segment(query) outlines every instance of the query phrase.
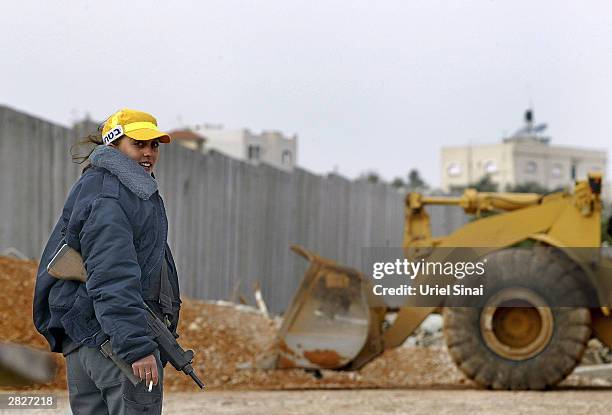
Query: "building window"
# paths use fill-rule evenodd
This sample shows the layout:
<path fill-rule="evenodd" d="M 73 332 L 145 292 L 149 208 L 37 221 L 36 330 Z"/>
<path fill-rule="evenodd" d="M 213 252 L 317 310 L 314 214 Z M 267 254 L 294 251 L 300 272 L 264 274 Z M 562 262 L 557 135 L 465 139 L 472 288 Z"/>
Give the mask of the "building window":
<path fill-rule="evenodd" d="M 555 178 L 561 178 L 562 176 L 563 169 L 561 164 L 554 164 L 551 170 L 552 177 Z"/>
<path fill-rule="evenodd" d="M 447 167 L 447 174 L 452 177 L 455 177 L 461 175 L 461 166 L 459 163 L 453 162 L 455 163 L 450 163 Z"/>
<path fill-rule="evenodd" d="M 257 161 L 260 160 L 260 147 L 256 145 L 249 145 L 248 148 L 248 159 L 253 161 Z"/>
<path fill-rule="evenodd" d="M 536 173 L 537 169 L 537 163 L 534 161 L 528 161 L 525 165 L 525 173 L 527 173 L 531 174 Z"/>
<path fill-rule="evenodd" d="M 497 164 L 493 160 L 489 160 L 484 163 L 484 172 L 487 174 L 492 174 L 497 172 L 498 170 Z"/>
<path fill-rule="evenodd" d="M 284 150 L 282 154 L 282 164 L 285 165 L 291 165 L 292 163 L 292 156 L 291 151 L 287 150 Z"/>

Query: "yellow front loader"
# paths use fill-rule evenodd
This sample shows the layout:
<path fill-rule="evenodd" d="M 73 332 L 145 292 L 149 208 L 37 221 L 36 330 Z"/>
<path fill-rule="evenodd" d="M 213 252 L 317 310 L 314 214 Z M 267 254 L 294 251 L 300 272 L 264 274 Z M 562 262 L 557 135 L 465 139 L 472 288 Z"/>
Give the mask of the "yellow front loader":
<path fill-rule="evenodd" d="M 449 307 L 442 296 L 436 304 L 390 308 L 373 297 L 371 279 L 354 269 L 340 265 L 298 246 L 291 248 L 309 261 L 310 265 L 285 315 L 280 331 L 272 365 L 279 368 L 341 369 L 346 370 L 358 369 L 387 349 L 401 345 L 430 313 L 444 313 L 444 335 L 449 352 L 460 369 L 470 378 L 487 387 L 498 389 L 542 389 L 555 385 L 567 376 L 581 360 L 589 339 L 594 336 L 612 348 L 612 323 L 607 306 L 612 298 L 612 261 L 601 251 L 601 175 L 591 173 L 587 180 L 577 182 L 573 190 L 545 195 L 509 193 L 481 193 L 468 188 L 461 197 L 430 197 L 411 192 L 406 198 L 404 243 L 403 250 L 405 257 L 427 258 L 436 248 L 475 248 L 488 263 L 486 279 L 503 281 L 503 289 L 487 293 L 486 303 L 478 307 Z M 433 238 L 426 205 L 457 205 L 476 218 L 449 235 Z M 555 304 L 555 296 L 572 296 L 581 305 L 568 307 Z M 539 247 L 533 250 L 513 248 L 526 244 Z M 587 298 L 596 298 L 596 302 L 587 303 Z"/>

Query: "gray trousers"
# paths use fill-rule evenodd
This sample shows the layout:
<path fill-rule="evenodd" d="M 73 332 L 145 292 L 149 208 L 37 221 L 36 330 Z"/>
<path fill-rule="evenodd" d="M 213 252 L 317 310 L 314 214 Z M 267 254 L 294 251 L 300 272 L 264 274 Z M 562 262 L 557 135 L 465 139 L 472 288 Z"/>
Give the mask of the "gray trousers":
<path fill-rule="evenodd" d="M 159 381 L 158 386 L 153 386 L 152 392 L 148 392 L 148 385 L 144 386 L 144 380 L 135 387 L 112 361 L 104 356 L 98 349 L 84 346 L 66 355 L 67 378 L 70 406 L 74 415 L 106 415 L 149 414 L 161 414 L 163 393 L 163 369 L 161 365 L 158 350 L 155 354 L 158 363 Z"/>

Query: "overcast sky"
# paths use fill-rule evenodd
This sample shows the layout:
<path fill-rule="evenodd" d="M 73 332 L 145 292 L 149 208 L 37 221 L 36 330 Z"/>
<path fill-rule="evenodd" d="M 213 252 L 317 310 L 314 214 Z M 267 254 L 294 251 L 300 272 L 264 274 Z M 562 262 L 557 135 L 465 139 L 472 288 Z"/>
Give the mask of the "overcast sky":
<path fill-rule="evenodd" d="M 102 119 L 120 107 L 140 108 L 156 115 L 162 128 L 169 129 L 195 123 L 220 123 L 230 128 L 273 129 L 299 136 L 298 163 L 316 174 L 335 170 L 351 179 L 366 170 L 376 170 L 388 181 L 417 167 L 432 185 L 440 185 L 439 155 L 441 146 L 493 142 L 521 127 L 524 110 L 533 103 L 537 122 L 547 122 L 554 143 L 608 149 L 611 141 L 612 81 L 612 2 L 606 1 L 301 1 L 31 1 L 5 2 L 0 12 L 0 103 L 65 125 L 89 112 L 94 119 Z"/>

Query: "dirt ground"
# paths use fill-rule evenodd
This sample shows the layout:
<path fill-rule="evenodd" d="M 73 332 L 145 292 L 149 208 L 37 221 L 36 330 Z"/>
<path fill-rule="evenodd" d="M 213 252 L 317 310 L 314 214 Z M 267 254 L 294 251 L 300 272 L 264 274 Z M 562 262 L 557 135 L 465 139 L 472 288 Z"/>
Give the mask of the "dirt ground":
<path fill-rule="evenodd" d="M 580 414 L 609 413 L 612 406 L 612 378 L 602 379 L 571 375 L 553 392 L 496 392 L 483 390 L 463 376 L 453 363 L 438 333 L 429 338 L 414 338 L 404 346 L 389 350 L 356 372 L 321 371 L 321 378 L 300 369 L 278 370 L 243 369 L 274 347 L 278 320 L 267 318 L 253 308 L 224 303 L 212 304 L 185 298 L 182 309 L 179 330 L 182 346 L 196 351 L 195 368 L 207 386 L 207 392 L 194 392 L 195 386 L 188 377 L 168 366 L 165 370 L 165 414 L 246 414 L 250 415 L 335 414 L 513 414 Z M 35 332 L 31 317 L 32 292 L 37 264 L 0 256 L 0 340 L 28 345 L 45 350 L 47 346 L 43 338 Z M 56 377 L 49 383 L 20 390 L 41 393 L 53 391 L 61 398 L 58 410 L 19 411 L 20 413 L 69 414 L 63 358 L 55 353 L 58 369 Z M 592 363 L 600 362 L 602 357 L 597 354 L 610 351 L 596 347 Z"/>
<path fill-rule="evenodd" d="M 470 383 L 455 367 L 443 346 L 400 348 L 388 351 L 357 372 L 322 371 L 322 377 L 318 378 L 300 369 L 270 370 L 242 370 L 243 365 L 252 365 L 258 357 L 274 348 L 278 321 L 265 317 L 255 309 L 227 303 L 211 304 L 191 299 L 184 299 L 179 327 L 180 341 L 183 347 L 193 349 L 196 354 L 194 368 L 210 390 L 271 390 L 405 387 L 451 385 L 462 385 Z M 25 261 L 0 256 L 0 316 L 11 316 L 11 319 L 0 317 L 0 340 L 29 345 L 44 350 L 48 347 L 45 341 L 33 328 L 31 313 L 33 289 L 37 264 L 33 261 Z M 193 380 L 167 366 L 164 387 L 169 392 L 193 391 Z M 60 354 L 53 354 L 59 367 L 55 379 L 47 384 L 24 389 L 44 390 L 65 388 L 66 382 L 64 360 Z"/>
<path fill-rule="evenodd" d="M 563 390 L 544 392 L 499 392 L 480 390 L 459 390 L 455 389 L 431 390 L 408 389 L 404 390 L 349 390 L 327 391 L 316 390 L 294 391 L 217 391 L 197 393 L 169 393 L 165 395 L 163 414 L 246 415 L 347 415 L 351 414 L 370 415 L 391 415 L 398 414 L 431 415 L 549 415 L 566 414 L 579 415 L 608 414 L 612 405 L 611 389 L 585 388 L 586 389 Z M 37 410 L 19 410 L 20 414 L 44 415 L 57 414 L 67 415 L 71 413 L 69 408 L 65 391 L 59 391 L 59 405 L 57 409 Z M 16 411 L 0 411 L 0 414 L 10 414 Z"/>

